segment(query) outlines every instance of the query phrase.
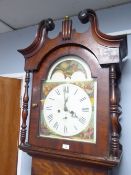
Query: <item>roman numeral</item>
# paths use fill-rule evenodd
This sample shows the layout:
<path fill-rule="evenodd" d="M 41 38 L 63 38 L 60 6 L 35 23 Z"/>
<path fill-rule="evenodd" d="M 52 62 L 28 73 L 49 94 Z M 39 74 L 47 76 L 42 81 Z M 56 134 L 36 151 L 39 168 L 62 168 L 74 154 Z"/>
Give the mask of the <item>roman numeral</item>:
<path fill-rule="evenodd" d="M 53 100 L 54 100 L 56 99 L 50 98 L 48 99 Z"/>
<path fill-rule="evenodd" d="M 89 112 L 89 108 L 82 108 L 82 111 L 85 112 Z"/>
<path fill-rule="evenodd" d="M 64 133 L 67 133 L 67 128 L 68 127 L 64 126 Z"/>
<path fill-rule="evenodd" d="M 58 122 L 57 122 L 52 126 L 57 130 L 59 126 Z"/>
<path fill-rule="evenodd" d="M 66 84 L 66 86 L 64 86 L 63 90 L 65 93 L 69 93 L 69 88 Z"/>
<path fill-rule="evenodd" d="M 85 97 L 84 97 L 80 99 L 80 102 L 82 102 L 87 98 Z"/>
<path fill-rule="evenodd" d="M 51 114 L 47 117 L 49 121 L 50 123 L 53 119 L 53 115 Z"/>
<path fill-rule="evenodd" d="M 83 124 L 86 122 L 86 119 L 83 117 L 79 119 L 79 122 Z"/>
<path fill-rule="evenodd" d="M 78 89 L 76 89 L 76 92 L 75 90 L 74 95 L 77 93 Z"/>
<path fill-rule="evenodd" d="M 77 128 L 78 127 L 74 126 L 75 130 L 77 130 Z"/>
<path fill-rule="evenodd" d="M 55 90 L 55 91 L 57 95 L 60 95 L 60 93 L 58 89 Z"/>
<path fill-rule="evenodd" d="M 46 110 L 52 110 L 52 106 L 48 106 L 47 105 Z"/>

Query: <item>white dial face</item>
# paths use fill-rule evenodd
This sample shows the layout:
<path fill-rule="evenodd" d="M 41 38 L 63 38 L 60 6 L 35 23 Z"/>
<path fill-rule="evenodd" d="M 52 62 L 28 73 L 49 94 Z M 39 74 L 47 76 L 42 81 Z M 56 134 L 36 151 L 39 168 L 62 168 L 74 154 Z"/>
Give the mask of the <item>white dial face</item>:
<path fill-rule="evenodd" d="M 48 127 L 52 131 L 59 135 L 64 136 L 73 136 L 80 133 L 81 132 L 88 126 L 91 116 L 92 110 L 90 99 L 88 95 L 83 89 L 76 85 L 68 83 L 69 84 L 63 84 L 59 85 L 51 90 L 47 96 L 44 103 L 44 108 L 43 110 L 45 121 Z"/>

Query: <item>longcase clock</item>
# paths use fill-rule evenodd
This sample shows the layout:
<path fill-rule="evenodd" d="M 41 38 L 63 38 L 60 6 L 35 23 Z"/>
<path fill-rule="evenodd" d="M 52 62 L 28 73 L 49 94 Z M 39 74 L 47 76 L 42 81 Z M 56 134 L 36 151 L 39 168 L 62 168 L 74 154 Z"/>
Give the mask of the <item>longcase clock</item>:
<path fill-rule="evenodd" d="M 81 23 L 87 23 L 91 24 L 85 33 L 79 33 L 74 29 L 72 29 L 73 24 L 69 17 L 65 17 L 62 23 L 59 35 L 51 40 L 48 36 L 48 31 L 53 30 L 55 26 L 52 19 L 45 20 L 40 23 L 38 29 L 35 39 L 29 47 L 18 51 L 24 55 L 25 61 L 25 70 L 26 74 L 25 81 L 25 91 L 23 99 L 23 105 L 21 135 L 20 149 L 32 156 L 32 175 L 109 175 L 111 169 L 119 164 L 122 152 L 122 147 L 119 140 L 121 129 L 119 121 L 119 117 L 121 113 L 119 102 L 120 102 L 120 92 L 118 86 L 119 79 L 121 74 L 122 60 L 127 54 L 127 45 L 126 36 L 109 36 L 99 31 L 96 14 L 93 10 L 85 10 L 79 13 L 78 17 Z M 26 134 L 26 122 L 28 115 L 28 105 L 29 98 L 28 91 L 30 80 L 30 74 L 32 74 L 32 87 L 30 112 L 29 121 L 29 132 Z M 28 136 L 28 143 L 24 142 Z"/>

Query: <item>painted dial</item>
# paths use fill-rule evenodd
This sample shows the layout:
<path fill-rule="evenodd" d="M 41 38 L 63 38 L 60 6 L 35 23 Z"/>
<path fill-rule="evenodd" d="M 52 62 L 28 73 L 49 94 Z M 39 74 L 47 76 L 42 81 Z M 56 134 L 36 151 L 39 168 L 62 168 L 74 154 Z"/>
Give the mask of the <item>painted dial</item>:
<path fill-rule="evenodd" d="M 50 130 L 55 133 L 61 136 L 67 136 L 67 137 L 76 135 L 83 131 L 88 125 L 91 117 L 92 109 L 90 99 L 87 93 L 80 87 L 76 85 L 69 83 L 65 83 L 67 84 L 62 84 L 57 86 L 50 91 L 45 100 L 44 105 L 43 114 L 44 112 L 44 118 L 47 125 Z"/>

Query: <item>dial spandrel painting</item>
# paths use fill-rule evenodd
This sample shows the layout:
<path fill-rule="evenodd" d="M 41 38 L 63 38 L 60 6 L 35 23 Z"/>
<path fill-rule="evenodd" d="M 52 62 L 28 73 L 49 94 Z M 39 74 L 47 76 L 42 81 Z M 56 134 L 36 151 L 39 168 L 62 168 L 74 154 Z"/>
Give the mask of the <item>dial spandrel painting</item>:
<path fill-rule="evenodd" d="M 96 143 L 96 103 L 97 83 L 96 79 L 91 79 L 91 73 L 89 67 L 82 61 L 77 57 L 69 57 L 63 58 L 53 66 L 50 70 L 48 75 L 48 79 L 44 81 L 41 81 L 41 99 L 40 104 L 41 102 L 40 114 L 39 133 L 40 137 L 56 138 L 60 139 L 64 139 L 83 142 Z"/>

